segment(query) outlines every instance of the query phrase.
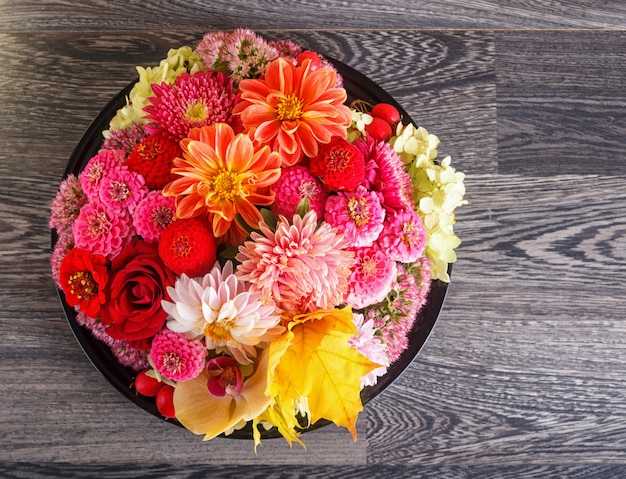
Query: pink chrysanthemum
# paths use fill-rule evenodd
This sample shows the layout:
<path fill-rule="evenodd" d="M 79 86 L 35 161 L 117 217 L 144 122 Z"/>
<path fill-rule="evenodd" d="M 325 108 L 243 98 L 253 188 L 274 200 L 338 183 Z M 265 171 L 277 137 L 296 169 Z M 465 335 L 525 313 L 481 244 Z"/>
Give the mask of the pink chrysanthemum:
<path fill-rule="evenodd" d="M 103 323 L 97 318 L 90 318 L 81 312 L 77 312 L 76 322 L 90 331 L 95 338 L 108 346 L 121 365 L 126 366 L 135 371 L 141 371 L 149 367 L 148 356 L 148 350 L 142 350 L 131 347 L 126 341 L 113 339 L 109 336 Z"/>
<path fill-rule="evenodd" d="M 284 168 L 280 178 L 274 185 L 275 196 L 275 200 L 271 208 L 273 213 L 277 215 L 282 215 L 288 218 L 292 218 L 300 201 L 305 198 L 308 198 L 310 210 L 315 211 L 319 218 L 323 216 L 325 200 L 327 196 L 318 180 L 310 172 L 306 167 L 297 165 L 292 167 Z"/>
<path fill-rule="evenodd" d="M 134 230 L 130 225 L 131 221 L 128 212 L 116 213 L 111 211 L 101 202 L 90 202 L 83 207 L 72 228 L 76 247 L 83 249 L 95 254 L 101 254 L 109 259 L 117 255 L 130 241 Z"/>
<path fill-rule="evenodd" d="M 391 259 L 405 263 L 411 263 L 416 261 L 422 255 L 426 242 L 426 233 L 421 219 L 417 213 L 412 210 L 406 209 L 390 215 L 389 216 L 384 228 L 380 235 L 379 240 L 380 247 L 388 254 Z"/>
<path fill-rule="evenodd" d="M 74 246 L 74 238 L 70 230 L 66 230 L 59 234 L 57 241 L 50 256 L 51 274 L 53 279 L 57 287 L 61 289 L 60 272 L 60 267 L 63 260 L 68 253 Z"/>
<path fill-rule="evenodd" d="M 144 107 L 148 117 L 153 123 L 148 124 L 147 128 L 154 133 L 162 131 L 175 140 L 180 140 L 188 136 L 189 130 L 220 122 L 227 123 L 232 123 L 232 112 L 236 97 L 232 90 L 232 82 L 226 74 L 211 71 L 192 74 L 184 73 L 176 78 L 174 85 L 164 83 L 151 85 L 155 96 L 148 98 L 150 105 Z"/>
<path fill-rule="evenodd" d="M 353 313 L 354 321 L 358 334 L 350 339 L 348 344 L 356 349 L 363 355 L 373 362 L 381 365 L 380 367 L 373 370 L 361 378 L 361 389 L 365 386 L 374 386 L 377 382 L 377 378 L 385 374 L 389 365 L 385 344 L 382 341 L 380 336 L 376 334 L 377 330 L 374 326 L 374 321 L 370 319 L 366 321 L 363 315 L 359 313 Z"/>
<path fill-rule="evenodd" d="M 383 228 L 383 222 L 385 218 L 385 211 L 382 207 L 377 192 L 369 191 L 364 187 L 360 185 L 355 192 L 341 192 L 337 195 L 328 197 L 325 207 L 324 219 L 333 226 L 337 228 L 339 232 L 344 234 L 351 247 L 371 246 L 377 239 Z"/>
<path fill-rule="evenodd" d="M 101 182 L 110 170 L 122 165 L 125 158 L 125 150 L 117 149 L 119 150 L 102 150 L 97 154 L 91 158 L 83 170 L 80 175 L 80 182 L 84 192 L 90 200 L 99 199 L 99 190 Z"/>
<path fill-rule="evenodd" d="M 165 197 L 160 190 L 155 190 L 150 192 L 138 203 L 133 216 L 133 224 L 137 234 L 147 241 L 157 241 L 167 226 L 174 221 L 176 209 L 174 197 Z"/>
<path fill-rule="evenodd" d="M 326 222 L 317 227 L 317 214 L 310 210 L 304 217 L 294 216 L 292 225 L 285 217 L 279 217 L 275 232 L 265 225 L 261 223 L 261 233 L 251 233 L 251 239 L 239 247 L 239 253 L 235 258 L 242 263 L 236 273 L 242 279 L 250 282 L 263 293 L 263 301 L 274 300 L 278 306 L 287 312 L 294 314 L 321 309 L 331 309 L 342 302 L 348 287 L 347 278 L 354 260 L 352 251 L 347 250 L 346 239 Z"/>
<path fill-rule="evenodd" d="M 60 233 L 67 230 L 70 230 L 81 209 L 88 201 L 79 180 L 74 174 L 70 174 L 66 179 L 62 181 L 56 196 L 52 203 L 49 224 L 49 228 L 54 228 Z"/>
<path fill-rule="evenodd" d="M 387 142 L 375 140 L 369 136 L 358 140 L 353 143 L 363 154 L 365 158 L 365 178 L 362 184 L 368 189 L 380 192 L 383 198 L 382 205 L 387 211 L 394 211 L 413 207 L 413 188 L 410 177 L 401 158 Z"/>
<path fill-rule="evenodd" d="M 143 125 L 133 123 L 130 127 L 117 130 L 109 130 L 102 144 L 102 149 L 107 150 L 123 150 L 126 156 L 131 153 L 137 144 L 149 136 Z"/>
<path fill-rule="evenodd" d="M 360 248 L 355 248 L 355 262 L 348 280 L 349 284 L 349 289 L 346 300 L 347 304 L 356 309 L 360 309 L 382 301 L 391 290 L 392 281 L 396 278 L 397 272 L 396 262 L 392 260 L 374 244 L 373 246 Z"/>
<path fill-rule="evenodd" d="M 108 173 L 100 182 L 99 194 L 102 201 L 111 211 L 118 213 L 126 211 L 132 214 L 136 206 L 149 191 L 145 184 L 145 180 L 142 175 L 123 166 L 119 166 L 108 171 Z"/>
<path fill-rule="evenodd" d="M 167 378 L 176 381 L 186 381 L 194 378 L 200 374 L 205 366 L 205 359 L 208 354 L 207 349 L 203 342 L 198 340 L 188 339 L 184 336 L 168 329 L 164 328 L 155 336 L 152 342 L 150 352 L 150 357 L 157 371 Z"/>

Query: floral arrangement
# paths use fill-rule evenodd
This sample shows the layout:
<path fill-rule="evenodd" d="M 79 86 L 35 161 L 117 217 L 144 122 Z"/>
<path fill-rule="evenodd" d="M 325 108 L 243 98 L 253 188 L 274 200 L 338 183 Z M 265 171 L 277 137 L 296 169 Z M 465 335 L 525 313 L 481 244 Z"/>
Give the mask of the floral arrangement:
<path fill-rule="evenodd" d="M 110 347 L 119 362 L 137 372 L 134 386 L 138 394 L 154 396 L 159 412 L 207 439 L 230 433 L 251 422 L 256 448 L 263 429 L 276 428 L 291 445 L 306 427 L 322 418 L 348 429 L 355 439 L 361 389 L 375 384 L 408 345 L 407 335 L 425 302 L 432 281 L 449 282 L 448 269 L 460 241 L 453 231 L 455 208 L 464 203 L 464 176 L 450 166 L 450 158 L 437 160 L 438 138 L 422 127 L 406 124 L 393 104 L 348 103 L 342 77 L 331 61 L 290 41 L 268 41 L 249 30 L 207 33 L 195 48 L 172 49 L 157 67 L 138 69 L 139 79 L 103 134 L 102 146 L 78 175 L 70 174 L 63 180 L 51 208 L 50 225 L 59 235 L 51 256 L 53 279 L 77 314 L 77 321 Z"/>

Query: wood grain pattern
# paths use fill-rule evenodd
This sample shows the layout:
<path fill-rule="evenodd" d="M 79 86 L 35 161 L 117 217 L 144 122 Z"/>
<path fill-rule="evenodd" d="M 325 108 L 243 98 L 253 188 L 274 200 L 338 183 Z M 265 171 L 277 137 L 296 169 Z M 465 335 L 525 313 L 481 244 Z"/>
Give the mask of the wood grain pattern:
<path fill-rule="evenodd" d="M 288 5 L 263 0 L 253 16 L 245 2 L 59 2 L 0 3 L 0 36 L 4 83 L 0 91 L 0 243 L 0 478 L 70 477 L 436 477 L 440 478 L 623 477 L 626 473 L 626 383 L 622 377 L 626 355 L 626 191 L 624 125 L 626 69 L 623 2 L 544 1 L 408 2 L 296 2 Z M 459 210 L 456 230 L 463 240 L 444 310 L 428 344 L 399 380 L 365 407 L 358 424 L 359 439 L 355 444 L 347 431 L 330 426 L 305 435 L 307 451 L 279 440 L 267 440 L 256 457 L 249 442 L 221 439 L 206 442 L 186 431 L 156 419 L 119 395 L 91 365 L 67 327 L 49 273 L 50 235 L 47 226 L 48 209 L 74 146 L 93 118 L 116 93 L 135 77 L 134 66 L 157 64 L 171 46 L 196 43 L 205 29 L 246 25 L 272 38 L 290 38 L 356 67 L 396 97 L 414 119 L 441 138 L 440 155 L 452 155 L 454 164 L 466 174 L 468 204 Z"/>
<path fill-rule="evenodd" d="M 95 0 L 76 2 L 21 0 L 17 2 L 4 2 L 0 4 L 0 31 L 14 32 L 50 30 L 83 31 L 104 29 L 123 30 L 209 30 L 245 27 L 257 30 L 324 29 L 448 29 L 547 29 L 563 28 L 608 29 L 620 30 L 625 27 L 626 7 L 620 0 L 571 0 L 541 1 L 515 0 L 504 2 L 496 0 L 484 0 L 469 2 L 462 0 L 449 0 L 436 2 L 421 0 L 396 1 L 390 0 L 364 0 L 348 2 L 325 0 L 320 2 L 300 1 L 286 3 L 273 0 L 262 0 L 252 3 L 242 0 L 200 0 L 189 2 L 179 0 L 144 2 L 115 0 L 111 1 Z"/>

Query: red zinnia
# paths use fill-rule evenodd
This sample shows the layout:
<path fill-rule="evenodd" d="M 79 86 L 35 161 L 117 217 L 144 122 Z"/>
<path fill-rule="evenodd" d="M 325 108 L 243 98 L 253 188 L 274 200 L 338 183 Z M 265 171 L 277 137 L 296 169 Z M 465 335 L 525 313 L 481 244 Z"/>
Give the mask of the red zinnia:
<path fill-rule="evenodd" d="M 135 146 L 125 163 L 128 168 L 143 175 L 147 186 L 152 190 L 162 189 L 168 183 L 177 177 L 171 173 L 174 158 L 181 156 L 182 152 L 178 142 L 168 138 L 162 134 L 148 137 Z"/>
<path fill-rule="evenodd" d="M 351 143 L 340 137 L 334 137 L 330 143 L 320 146 L 318 155 L 310 160 L 310 169 L 312 173 L 320 178 L 327 190 L 334 191 L 353 191 L 363 182 L 365 168 L 364 157 L 360 150 Z"/>
<path fill-rule="evenodd" d="M 158 247 L 159 255 L 165 264 L 179 276 L 184 273 L 191 277 L 203 276 L 215 265 L 217 244 L 210 225 L 205 219 L 196 218 L 180 219 L 170 224 L 163 232 L 160 238 Z"/>
<path fill-rule="evenodd" d="M 71 306 L 77 306 L 88 317 L 95 318 L 99 315 L 100 307 L 105 301 L 104 290 L 108 280 L 107 260 L 103 255 L 91 253 L 81 249 L 73 248 L 64 258 L 60 267 L 60 284 L 65 294 L 67 303 Z"/>

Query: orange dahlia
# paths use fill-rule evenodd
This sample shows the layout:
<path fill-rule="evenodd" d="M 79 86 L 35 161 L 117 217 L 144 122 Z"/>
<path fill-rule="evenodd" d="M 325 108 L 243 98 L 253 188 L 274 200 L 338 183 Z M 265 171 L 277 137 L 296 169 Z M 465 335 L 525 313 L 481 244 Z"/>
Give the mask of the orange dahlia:
<path fill-rule="evenodd" d="M 347 97 L 345 89 L 337 87 L 337 73 L 331 68 L 325 67 L 311 71 L 311 61 L 305 61 L 301 66 L 296 66 L 288 59 L 280 58 L 270 63 L 263 78 L 242 80 L 239 86 L 242 101 L 235 106 L 233 113 L 240 115 L 245 130 L 252 132 L 255 140 L 261 143 L 271 145 L 273 151 L 279 151 L 283 166 L 290 166 L 299 162 L 304 156 L 315 157 L 318 152 L 318 145 L 328 143 L 333 136 L 346 137 L 346 129 L 351 123 L 351 111 L 344 103 Z"/>
<path fill-rule="evenodd" d="M 218 238 L 228 233 L 231 226 L 236 225 L 235 218 L 238 213 L 248 225 L 256 228 L 262 217 L 256 206 L 268 206 L 274 201 L 274 194 L 270 187 L 280 178 L 280 158 L 276 152 L 271 152 L 268 146 L 256 145 L 247 134 L 236 134 L 230 126 L 222 122 L 191 130 L 188 138 L 182 139 L 181 144 L 184 158 L 175 158 L 172 172 L 180 177 L 164 187 L 164 195 L 176 197 L 176 215 L 180 218 L 189 218 L 207 214 L 211 220 L 214 235 Z"/>

